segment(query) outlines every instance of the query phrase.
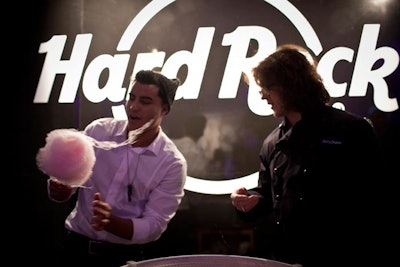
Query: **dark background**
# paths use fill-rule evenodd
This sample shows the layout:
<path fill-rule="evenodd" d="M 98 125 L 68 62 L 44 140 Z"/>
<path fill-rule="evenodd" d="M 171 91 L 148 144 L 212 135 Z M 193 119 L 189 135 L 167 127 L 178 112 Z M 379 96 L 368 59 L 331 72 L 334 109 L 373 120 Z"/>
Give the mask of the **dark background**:
<path fill-rule="evenodd" d="M 4 169 L 12 172 L 11 187 L 5 187 L 5 210 L 6 230 L 12 250 L 19 252 L 14 260 L 49 265 L 56 256 L 62 241 L 64 219 L 73 206 L 73 200 L 61 205 L 48 200 L 46 190 L 46 176 L 37 169 L 35 158 L 39 148 L 44 147 L 46 134 L 56 128 L 75 128 L 81 130 L 93 119 L 112 115 L 110 107 L 116 104 L 108 101 L 94 104 L 84 98 L 80 87 L 77 100 L 70 104 L 57 103 L 63 80 L 63 75 L 58 75 L 54 83 L 49 103 L 34 104 L 33 99 L 46 55 L 38 53 L 39 45 L 57 34 L 68 35 L 64 56 L 68 59 L 77 33 L 92 33 L 93 37 L 85 67 L 99 54 L 116 54 L 117 44 L 128 24 L 150 1 L 138 0 L 103 1 L 91 0 L 50 1 L 39 0 L 28 6 L 10 6 L 13 18 L 11 22 L 3 23 L 7 37 L 3 42 L 5 46 L 3 53 L 8 62 L 5 78 L 10 80 L 5 91 L 10 99 L 5 128 L 14 146 L 9 146 L 13 156 L 7 159 Z M 226 128 L 212 128 L 213 132 L 219 132 L 231 148 L 220 147 L 222 163 L 236 163 L 233 168 L 223 165 L 223 170 L 214 168 L 211 162 L 205 179 L 231 179 L 256 172 L 258 168 L 258 153 L 262 140 L 277 124 L 277 120 L 271 116 L 258 116 L 248 110 L 246 100 L 248 87 L 241 81 L 237 98 L 222 100 L 217 97 L 230 47 L 221 46 L 222 35 L 233 31 L 239 25 L 259 25 L 270 29 L 276 37 L 278 44 L 291 42 L 305 46 L 302 38 L 287 18 L 263 1 L 232 1 L 227 0 L 181 1 L 177 0 L 158 14 L 147 24 L 130 50 L 131 57 L 124 83 L 127 87 L 137 52 L 149 52 L 150 47 L 157 47 L 168 54 L 166 58 L 178 50 L 192 50 L 198 27 L 216 26 L 212 47 L 203 80 L 199 100 L 176 100 L 170 115 L 163 121 L 163 128 L 173 139 L 182 136 L 182 127 L 189 114 L 206 114 L 209 119 L 216 119 L 229 129 L 229 134 L 225 133 Z M 267 222 L 263 221 L 250 225 L 245 224 L 237 218 L 230 204 L 229 195 L 212 195 L 186 191 L 184 202 L 162 238 L 151 245 L 154 257 L 159 256 L 210 252 L 215 253 L 261 255 L 266 240 L 264 231 Z M 374 6 L 368 1 L 321 0 L 317 1 L 291 1 L 310 23 L 316 32 L 323 48 L 319 58 L 332 48 L 341 46 L 350 48 L 357 52 L 363 25 L 377 23 L 381 25 L 377 47 L 388 46 L 400 52 L 399 17 L 399 1 L 388 1 L 387 5 Z M 399 177 L 399 136 L 400 118 L 399 111 L 373 113 L 372 86 L 369 85 L 367 95 L 362 97 L 344 97 L 334 100 L 345 103 L 347 110 L 372 119 L 383 146 L 391 177 L 377 177 L 377 183 L 388 183 L 387 192 L 377 192 L 377 201 L 382 201 L 384 205 L 397 200 L 395 189 L 391 184 Z M 385 79 L 389 87 L 390 96 L 400 101 L 399 67 Z M 335 70 L 336 79 L 350 83 L 354 64 L 339 64 Z M 251 229 L 255 235 L 254 248 L 247 246 L 249 237 L 247 229 Z M 394 224 L 389 214 L 382 217 L 390 224 Z M 199 236 L 206 243 L 199 247 Z M 185 68 L 180 74 L 185 78 Z M 233 159 L 241 158 L 240 164 Z"/>

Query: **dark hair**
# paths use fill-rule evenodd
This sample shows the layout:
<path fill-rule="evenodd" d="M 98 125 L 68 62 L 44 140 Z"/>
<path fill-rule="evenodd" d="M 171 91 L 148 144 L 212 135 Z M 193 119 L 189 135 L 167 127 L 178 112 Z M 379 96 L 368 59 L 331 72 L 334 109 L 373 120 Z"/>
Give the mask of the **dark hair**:
<path fill-rule="evenodd" d="M 303 113 L 314 109 L 322 105 L 326 105 L 330 100 L 330 96 L 324 85 L 321 77 L 317 71 L 317 62 L 306 49 L 300 46 L 291 44 L 287 44 L 278 47 L 277 50 L 262 61 L 252 70 L 256 83 L 262 88 L 268 88 L 271 84 L 278 85 L 278 87 L 273 87 L 272 91 L 277 89 L 282 98 L 283 104 L 289 109 Z"/>
<path fill-rule="evenodd" d="M 170 79 L 165 76 L 159 72 L 151 70 L 142 70 L 137 72 L 135 76 L 135 80 L 143 84 L 152 84 L 156 85 L 159 89 L 158 95 L 161 99 L 163 103 L 168 105 L 168 110 L 170 110 L 173 103 L 175 97 L 176 91 L 180 84 L 180 80 L 177 78 Z"/>

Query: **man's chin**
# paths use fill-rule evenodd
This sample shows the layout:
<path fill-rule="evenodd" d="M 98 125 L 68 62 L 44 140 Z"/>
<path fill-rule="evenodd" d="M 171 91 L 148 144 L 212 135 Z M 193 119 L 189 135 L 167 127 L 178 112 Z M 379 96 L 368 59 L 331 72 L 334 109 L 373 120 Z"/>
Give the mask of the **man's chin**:
<path fill-rule="evenodd" d="M 150 120 L 146 122 L 141 121 L 137 120 L 129 120 L 129 122 L 128 127 L 129 131 L 139 130 L 144 131 L 154 127 L 153 122 L 153 120 Z"/>
<path fill-rule="evenodd" d="M 133 120 L 129 120 L 128 127 L 129 131 L 137 130 L 138 129 L 144 125 L 146 123 L 140 122 L 142 121 Z"/>

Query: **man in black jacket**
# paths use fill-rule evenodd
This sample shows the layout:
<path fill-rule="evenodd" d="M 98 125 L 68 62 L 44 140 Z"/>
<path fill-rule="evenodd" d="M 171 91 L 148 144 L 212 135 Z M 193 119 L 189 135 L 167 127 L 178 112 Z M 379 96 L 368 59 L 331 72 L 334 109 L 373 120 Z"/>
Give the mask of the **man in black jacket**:
<path fill-rule="evenodd" d="M 250 192 L 244 188 L 237 189 L 230 195 L 233 205 L 241 217 L 250 219 L 262 214 L 269 214 L 273 221 L 269 230 L 271 234 L 269 242 L 272 252 L 271 257 L 276 260 L 293 264 L 299 264 L 305 267 L 323 266 L 361 266 L 363 261 L 370 263 L 369 258 L 376 254 L 378 222 L 379 218 L 378 212 L 381 204 L 377 196 L 380 192 L 376 187 L 382 174 L 378 168 L 382 167 L 378 141 L 371 123 L 366 119 L 329 106 L 330 97 L 316 68 L 317 64 L 305 48 L 294 45 L 283 45 L 252 70 L 256 83 L 261 87 L 260 95 L 270 104 L 275 116 L 283 119 L 281 124 L 269 134 L 262 146 L 260 156 L 259 186 Z"/>

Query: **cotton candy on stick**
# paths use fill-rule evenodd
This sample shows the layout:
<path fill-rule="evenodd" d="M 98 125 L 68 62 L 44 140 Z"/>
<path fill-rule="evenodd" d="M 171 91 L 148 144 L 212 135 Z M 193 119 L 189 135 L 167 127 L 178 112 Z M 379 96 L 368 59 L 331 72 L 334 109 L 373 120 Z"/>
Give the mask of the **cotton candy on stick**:
<path fill-rule="evenodd" d="M 96 160 L 94 152 L 93 143 L 91 139 L 83 133 L 73 129 L 56 129 L 47 134 L 45 146 L 39 149 L 36 158 L 37 165 L 40 170 L 46 174 L 57 179 L 62 183 L 73 186 L 80 186 L 89 178 L 92 172 L 92 169 Z"/>
<path fill-rule="evenodd" d="M 121 143 L 116 143 L 112 141 L 98 141 L 74 129 L 57 129 L 48 133 L 46 139 L 46 145 L 38 151 L 36 158 L 38 168 L 43 172 L 65 184 L 73 186 L 81 186 L 90 176 L 96 160 L 94 152 L 94 147 L 106 150 L 133 144 L 137 141 L 137 137 L 145 131 L 155 121 L 152 119 L 139 128 L 128 133 L 128 139 Z"/>

